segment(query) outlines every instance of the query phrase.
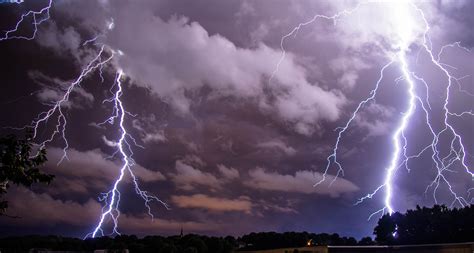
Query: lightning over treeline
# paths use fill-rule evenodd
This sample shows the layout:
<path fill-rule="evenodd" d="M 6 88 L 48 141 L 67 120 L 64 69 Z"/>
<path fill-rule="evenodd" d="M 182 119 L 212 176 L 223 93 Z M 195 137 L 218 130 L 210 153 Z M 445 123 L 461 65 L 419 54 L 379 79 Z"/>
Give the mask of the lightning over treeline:
<path fill-rule="evenodd" d="M 139 181 L 132 169 L 136 162 L 132 159 L 133 147 L 142 148 L 128 131 L 125 126 L 126 116 L 134 117 L 136 116 L 127 111 L 122 100 L 123 90 L 122 80 L 125 74 L 119 68 L 116 75 L 115 81 L 109 91 L 114 95 L 102 102 L 112 104 L 112 115 L 99 125 L 117 125 L 121 136 L 114 144 L 116 150 L 110 159 L 118 156 L 122 163 L 119 173 L 110 190 L 100 195 L 99 200 L 103 205 L 99 220 L 93 230 L 85 236 L 85 238 L 115 234 L 120 234 L 118 227 L 120 212 L 120 194 L 119 186 L 127 175 L 130 177 L 136 194 L 143 200 L 145 207 L 150 218 L 154 218 L 150 204 L 154 201 L 169 209 L 169 205 L 157 197 L 140 188 Z M 67 135 L 67 118 L 66 114 L 72 93 L 81 86 L 81 83 L 93 73 L 98 71 L 102 82 L 104 82 L 104 68 L 117 68 L 113 58 L 124 53 L 115 50 L 104 44 L 98 43 L 98 39 L 106 34 L 100 34 L 91 39 L 84 41 L 83 46 L 93 45 L 97 49 L 97 53 L 81 70 L 77 78 L 68 85 L 59 99 L 47 105 L 49 109 L 38 114 L 32 123 L 17 129 L 31 129 L 33 134 L 32 138 L 39 150 L 47 148 L 48 144 L 59 138 L 63 143 L 63 154 L 59 161 L 58 165 L 68 159 L 68 151 L 69 145 Z M 29 40 L 35 39 L 39 25 L 49 20 L 53 1 L 49 0 L 48 5 L 38 11 L 31 10 L 21 15 L 14 28 L 7 31 L 0 41 L 20 39 Z M 33 30 L 32 35 L 20 35 L 20 27 L 30 19 Z M 43 128 L 42 132 L 48 131 L 48 125 L 49 121 L 54 121 L 54 126 L 46 139 L 40 139 L 38 132 Z M 105 233 L 105 227 L 111 222 L 112 229 L 110 233 Z M 112 20 L 106 27 L 110 30 L 115 27 Z M 21 4 L 23 1 L 8 2 Z"/>
<path fill-rule="evenodd" d="M 467 162 L 470 155 L 467 151 L 463 137 L 451 122 L 453 117 L 474 116 L 473 111 L 468 109 L 461 112 L 453 112 L 449 106 L 453 90 L 456 89 L 470 96 L 474 96 L 461 88 L 460 82 L 465 76 L 458 77 L 452 74 L 449 69 L 457 69 L 442 62 L 442 54 L 449 48 L 456 48 L 469 52 L 467 48 L 462 46 L 460 41 L 441 46 L 438 52 L 434 51 L 431 39 L 429 34 L 431 27 L 423 11 L 414 0 L 408 1 L 361 1 L 355 7 L 343 10 L 331 16 L 317 14 L 307 21 L 299 24 L 281 38 L 280 46 L 282 51 L 282 55 L 269 81 L 278 70 L 287 53 L 285 47 L 285 41 L 292 37 L 296 37 L 298 32 L 304 27 L 313 24 L 319 20 L 330 20 L 336 25 L 339 20 L 355 13 L 362 7 L 373 4 L 379 5 L 390 4 L 395 31 L 393 38 L 385 38 L 392 43 L 390 50 L 382 50 L 382 54 L 388 59 L 386 64 L 382 67 L 374 88 L 370 91 L 368 96 L 359 103 L 343 126 L 336 128 L 337 137 L 331 153 L 329 154 L 322 178 L 314 184 L 315 188 L 326 180 L 328 174 L 332 168 L 336 168 L 336 177 L 332 180 L 331 185 L 340 176 L 345 174 L 342 163 L 338 156 L 340 147 L 344 136 L 364 107 L 375 101 L 382 82 L 386 79 L 384 75 L 390 67 L 397 66 L 402 75 L 393 82 L 396 83 L 405 82 L 404 88 L 407 99 L 405 107 L 391 137 L 393 146 L 391 156 L 386 159 L 387 164 L 386 168 L 376 168 L 385 170 L 385 179 L 374 191 L 362 197 L 357 201 L 356 205 L 374 197 L 378 193 L 383 190 L 385 195 L 384 200 L 384 206 L 370 215 L 369 219 L 376 214 L 392 213 L 397 209 L 393 205 L 393 199 L 396 194 L 394 183 L 394 178 L 398 170 L 402 167 L 409 169 L 408 162 L 429 153 L 433 165 L 436 170 L 436 175 L 432 182 L 426 187 L 425 194 L 431 191 L 434 202 L 438 204 L 437 193 L 442 184 L 446 185 L 452 199 L 451 206 L 458 205 L 462 207 L 473 204 L 473 198 L 469 199 L 473 188 L 469 189 L 467 193 L 460 193 L 453 188 L 453 184 L 447 177 L 447 173 L 463 173 L 474 180 L 474 173 Z M 443 119 L 442 127 L 435 127 L 431 115 L 438 113 L 432 110 L 429 96 L 431 84 L 415 71 L 408 57 L 418 48 L 418 55 L 424 53 L 428 55 L 429 60 L 443 77 L 445 88 L 442 111 Z M 429 144 L 414 154 L 408 154 L 407 149 L 410 144 L 410 140 L 407 136 L 408 127 L 414 120 L 414 112 L 421 109 L 424 116 L 424 121 L 431 137 Z M 440 141 L 441 138 L 448 138 L 450 144 L 448 152 L 443 151 L 443 145 Z M 426 90 L 426 94 L 419 94 L 418 87 L 422 87 Z"/>
<path fill-rule="evenodd" d="M 378 197 L 382 198 L 383 206 L 369 215 L 369 219 L 375 215 L 387 213 L 391 214 L 398 210 L 394 200 L 398 196 L 396 181 L 397 174 L 401 169 L 412 170 L 420 170 L 426 168 L 412 168 L 412 161 L 428 156 L 435 175 L 423 192 L 438 204 L 439 192 L 445 188 L 449 197 L 451 206 L 466 206 L 472 204 L 474 199 L 474 186 L 466 192 L 459 192 L 448 175 L 456 173 L 474 180 L 468 142 L 453 122 L 474 116 L 473 110 L 469 108 L 461 111 L 455 110 L 451 105 L 455 96 L 460 93 L 470 97 L 474 97 L 469 91 L 463 89 L 461 83 L 466 77 L 453 74 L 456 66 L 443 62 L 445 54 L 450 50 L 459 50 L 467 54 L 471 51 L 460 42 L 453 41 L 446 45 L 434 46 L 430 36 L 432 29 L 424 11 L 415 0 L 394 1 L 359 1 L 353 6 L 330 15 L 316 14 L 306 21 L 298 24 L 281 38 L 279 42 L 278 61 L 267 63 L 272 65 L 268 82 L 276 82 L 275 78 L 287 56 L 287 41 L 297 39 L 299 33 L 303 33 L 305 28 L 319 21 L 326 22 L 334 26 L 345 25 L 342 21 L 355 15 L 368 6 L 383 9 L 389 8 L 391 14 L 385 17 L 391 26 L 383 29 L 392 31 L 383 38 L 384 46 L 376 46 L 385 61 L 377 68 L 377 77 L 372 81 L 370 90 L 362 99 L 357 101 L 344 122 L 334 130 L 335 137 L 330 150 L 325 158 L 320 180 L 314 181 L 314 187 L 322 187 L 324 181 L 331 179 L 330 185 L 334 184 L 339 177 L 346 176 L 342 152 L 344 141 L 365 109 L 377 100 L 384 85 L 392 84 L 402 91 L 404 98 L 402 102 L 398 101 L 401 113 L 392 119 L 393 129 L 388 138 L 391 144 L 389 156 L 381 158 L 385 165 L 372 171 L 384 171 L 383 179 L 375 184 L 375 188 L 355 201 L 355 205 L 359 205 L 370 199 Z M 103 31 L 93 31 L 86 40 L 81 40 L 80 47 L 89 49 L 92 55 L 81 67 L 77 76 L 60 89 L 60 97 L 52 102 L 45 103 L 46 110 L 38 114 L 30 123 L 17 129 L 30 129 L 38 149 L 50 148 L 53 143 L 61 143 L 62 155 L 57 164 L 67 162 L 70 145 L 68 141 L 68 111 L 73 100 L 74 92 L 81 87 L 85 80 L 98 73 L 100 83 L 106 83 L 105 75 L 114 75 L 113 82 L 107 90 L 109 97 L 102 101 L 103 106 L 111 109 L 111 115 L 97 125 L 118 135 L 116 140 L 107 140 L 107 144 L 115 149 L 109 159 L 121 162 L 111 186 L 100 194 L 98 200 L 102 203 L 102 207 L 95 224 L 85 238 L 116 234 L 120 234 L 119 224 L 121 213 L 121 205 L 124 201 L 121 190 L 124 184 L 130 183 L 143 204 L 150 219 L 154 218 L 152 209 L 153 201 L 166 209 L 171 209 L 166 203 L 156 196 L 141 188 L 134 167 L 134 151 L 144 149 L 127 128 L 129 122 L 137 116 L 126 109 L 126 84 L 131 80 L 119 63 L 124 53 L 118 49 L 106 44 L 108 33 L 115 28 L 114 18 L 110 18 L 105 25 Z M 8 40 L 34 40 L 41 25 L 50 19 L 54 0 L 46 0 L 44 6 L 36 10 L 29 10 L 21 14 L 14 26 L 0 34 L 0 42 Z M 435 98 L 431 97 L 434 83 L 415 67 L 419 57 L 425 57 L 430 65 L 441 78 L 443 92 L 440 108 L 434 106 Z M 414 152 L 416 142 L 410 133 L 416 121 L 421 121 L 426 129 L 425 135 L 430 137 L 428 143 Z M 17 7 L 25 4 L 23 0 L 9 0 L 1 3 Z M 394 80 L 387 80 L 390 72 L 396 72 L 399 76 Z M 434 119 L 441 115 L 442 119 L 441 124 Z"/>

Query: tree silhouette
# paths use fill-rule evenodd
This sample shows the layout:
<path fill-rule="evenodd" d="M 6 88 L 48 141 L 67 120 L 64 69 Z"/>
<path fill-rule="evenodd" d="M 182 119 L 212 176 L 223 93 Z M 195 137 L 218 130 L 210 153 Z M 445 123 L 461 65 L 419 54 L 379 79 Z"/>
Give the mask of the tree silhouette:
<path fill-rule="evenodd" d="M 415 244 L 438 243 L 450 243 L 471 241 L 474 236 L 474 205 L 469 206 L 459 209 L 450 209 L 443 205 L 436 205 L 430 208 L 417 206 L 415 210 L 409 210 L 404 214 L 396 212 L 391 215 L 387 214 L 380 218 L 377 225 L 374 229 L 374 233 L 376 236 L 376 241 L 380 244 Z"/>
<path fill-rule="evenodd" d="M 33 155 L 31 138 L 27 136 L 23 139 L 19 139 L 11 134 L 9 136 L 0 138 L 0 215 L 6 215 L 8 206 L 8 202 L 3 199 L 11 184 L 20 185 L 27 187 L 29 187 L 34 183 L 45 183 L 49 184 L 53 179 L 54 175 L 44 174 L 38 168 L 47 161 L 45 148 L 38 150 L 37 154 Z"/>
<path fill-rule="evenodd" d="M 363 237 L 358 243 L 358 245 L 363 246 L 367 246 L 374 245 L 375 243 L 372 239 L 371 237 Z"/>

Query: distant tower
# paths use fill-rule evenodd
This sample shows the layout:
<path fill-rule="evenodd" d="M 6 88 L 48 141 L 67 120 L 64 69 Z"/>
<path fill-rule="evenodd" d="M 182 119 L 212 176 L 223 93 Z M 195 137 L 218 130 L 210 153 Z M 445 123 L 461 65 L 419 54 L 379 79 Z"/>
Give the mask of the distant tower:
<path fill-rule="evenodd" d="M 183 228 L 181 225 L 180 235 L 181 239 L 183 236 Z"/>

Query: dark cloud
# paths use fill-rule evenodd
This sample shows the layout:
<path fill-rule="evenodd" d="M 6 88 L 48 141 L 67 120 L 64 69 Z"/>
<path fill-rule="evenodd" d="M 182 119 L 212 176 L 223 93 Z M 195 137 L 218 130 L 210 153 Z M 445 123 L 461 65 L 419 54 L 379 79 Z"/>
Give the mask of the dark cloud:
<path fill-rule="evenodd" d="M 346 172 L 331 184 L 338 169 L 331 165 L 326 181 L 317 187 L 312 187 L 321 177 L 337 137 L 336 127 L 343 126 L 360 101 L 369 95 L 379 77 L 380 69 L 397 49 L 392 44 L 400 39 L 396 32 L 401 21 L 397 17 L 395 4 L 375 3 L 363 5 L 352 14 L 335 22 L 323 19 L 303 27 L 284 41 L 285 58 L 281 49 L 281 37 L 316 14 L 330 15 L 345 8 L 355 8 L 356 1 L 193 1 L 153 1 L 103 0 L 95 1 L 57 0 L 52 10 L 52 19 L 41 25 L 35 41 L 0 41 L 0 54 L 5 65 L 2 70 L 1 114 L 2 126 L 21 126 L 28 123 L 64 93 L 64 89 L 99 50 L 96 44 L 84 42 L 97 36 L 96 43 L 105 43 L 107 54 L 115 54 L 115 60 L 101 70 L 86 77 L 63 108 L 68 121 L 66 135 L 69 141 L 68 158 L 58 165 L 65 143 L 58 138 L 50 144 L 45 170 L 58 176 L 51 186 L 11 190 L 11 211 L 25 217 L 16 221 L 0 219 L 0 234 L 46 233 L 50 232 L 80 236 L 90 231 L 98 217 L 101 205 L 95 198 L 108 191 L 123 161 L 114 153 L 119 132 L 116 124 L 98 125 L 113 113 L 110 104 L 102 102 L 111 96 L 110 90 L 118 68 L 125 72 L 123 100 L 128 112 L 125 125 L 139 145 L 133 147 L 136 164 L 132 167 L 144 189 L 171 205 L 171 212 L 153 203 L 154 222 L 144 214 L 146 210 L 133 189 L 129 176 L 120 188 L 122 192 L 120 227 L 122 232 L 143 235 L 151 233 L 176 234 L 182 225 L 187 232 L 218 234 L 273 230 L 307 230 L 317 232 L 337 232 L 358 237 L 370 235 L 374 220 L 367 223 L 366 218 L 383 205 L 383 194 L 377 195 L 370 201 L 354 207 L 356 200 L 377 188 L 383 180 L 393 147 L 392 133 L 407 105 L 405 82 L 398 79 L 402 74 L 396 64 L 387 69 L 376 100 L 364 107 L 340 140 L 339 158 Z M 471 1 L 443 1 L 419 3 L 431 25 L 430 33 L 435 53 L 445 44 L 460 40 L 463 46 L 471 47 L 472 6 Z M 396 175 L 394 204 L 400 211 L 421 204 L 433 204 L 432 189 L 424 196 L 425 188 L 438 176 L 428 152 L 409 163 L 410 173 L 402 165 Z M 455 113 L 472 107 L 473 54 L 455 46 L 445 48 L 440 57 L 458 79 L 450 90 L 456 98 L 448 104 Z M 418 44 L 413 44 L 408 57 L 413 70 L 430 84 L 429 102 L 434 116 L 430 120 L 437 130 L 441 129 L 447 79 L 435 69 Z M 417 105 L 413 122 L 404 134 L 408 140 L 407 155 L 415 154 L 428 145 L 430 136 L 421 106 Z M 463 136 L 468 153 L 472 153 L 472 117 L 452 118 L 453 123 Z M 446 173 L 455 190 L 464 194 L 473 182 L 460 167 L 452 168 L 459 173 Z M 5 31 L 22 10 L 0 5 L 0 28 Z M 443 183 L 437 194 L 439 202 L 451 204 L 453 198 Z M 52 119 L 40 132 L 39 138 L 46 138 L 54 128 Z M 422 24 L 421 18 L 408 15 L 404 21 Z M 417 83 L 417 93 L 426 94 L 425 85 Z M 423 31 L 419 25 L 411 33 L 420 36 Z M 439 142 L 450 143 L 443 135 Z M 472 164 L 471 156 L 465 162 Z M 12 130 L 2 129 L 2 134 Z"/>
<path fill-rule="evenodd" d="M 356 192 L 359 188 L 348 180 L 342 179 L 335 181 L 332 185 L 331 182 L 335 179 L 331 175 L 324 183 L 318 187 L 313 187 L 314 184 L 322 179 L 322 174 L 317 172 L 305 171 L 296 171 L 294 176 L 292 175 L 283 175 L 272 172 L 268 172 L 263 168 L 259 168 L 249 171 L 250 179 L 246 184 L 251 187 L 256 189 L 263 190 L 291 192 L 303 193 L 310 194 L 315 193 L 324 195 L 328 195 L 332 197 L 339 197 L 342 193 Z"/>

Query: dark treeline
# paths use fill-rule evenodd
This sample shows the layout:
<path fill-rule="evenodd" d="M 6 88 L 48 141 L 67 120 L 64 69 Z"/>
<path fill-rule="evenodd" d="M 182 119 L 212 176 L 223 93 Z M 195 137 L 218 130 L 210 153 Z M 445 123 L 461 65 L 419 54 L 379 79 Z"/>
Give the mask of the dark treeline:
<path fill-rule="evenodd" d="M 470 242 L 474 241 L 474 205 L 469 206 L 459 209 L 450 209 L 443 205 L 436 205 L 431 208 L 417 206 L 415 210 L 409 210 L 404 214 L 396 212 L 391 215 L 385 215 L 379 220 L 377 225 L 374 229 L 374 233 L 376 240 L 379 244 L 414 244 L 445 243 Z"/>
<path fill-rule="evenodd" d="M 129 236 L 125 235 L 117 236 L 115 238 L 105 237 L 83 240 L 75 238 L 68 238 L 57 236 L 36 236 L 10 237 L 0 239 L 0 252 L 27 252 L 33 248 L 40 248 L 54 250 L 92 252 L 99 249 L 105 249 L 114 250 L 127 249 L 131 252 L 179 253 L 228 253 L 236 251 L 271 249 L 280 248 L 293 248 L 305 246 L 309 241 L 311 245 L 323 245 L 346 246 L 362 245 L 425 244 L 469 242 L 474 241 L 474 205 L 460 209 L 450 209 L 445 206 L 436 205 L 432 208 L 418 207 L 414 210 L 408 210 L 405 214 L 395 213 L 381 217 L 374 229 L 375 242 L 369 237 L 365 237 L 358 241 L 352 237 L 342 237 L 337 234 L 298 232 L 287 232 L 283 233 L 269 232 L 251 233 L 238 238 L 230 236 L 224 237 L 212 237 L 190 234 L 182 236 L 172 236 L 168 237 L 156 236 L 147 236 L 141 239 L 133 235 Z"/>
<path fill-rule="evenodd" d="M 189 234 L 190 235 L 165 237 L 159 236 L 147 236 L 143 238 L 138 238 L 134 235 L 119 235 L 114 238 L 104 237 L 83 240 L 75 238 L 69 238 L 57 236 L 35 236 L 13 237 L 0 239 L 0 252 L 6 253 L 28 252 L 31 248 L 40 249 L 47 249 L 55 251 L 71 251 L 92 252 L 96 250 L 108 249 L 110 253 L 114 251 L 119 252 L 123 249 L 128 249 L 129 252 L 146 253 L 150 252 L 157 253 L 230 253 L 237 247 L 236 238 L 229 236 L 224 238 L 220 237 L 212 237 Z"/>
<path fill-rule="evenodd" d="M 324 245 L 371 245 L 373 242 L 370 237 L 364 238 L 359 242 L 352 237 L 341 237 L 337 234 L 318 234 L 303 232 L 288 232 L 284 233 L 268 232 L 246 234 L 238 239 L 231 236 L 223 237 L 212 237 L 190 234 L 182 236 L 172 236 L 168 237 L 156 236 L 147 236 L 143 238 L 139 238 L 134 235 L 121 235 L 114 238 L 109 237 L 81 240 L 81 239 L 56 236 L 35 236 L 11 237 L 0 239 L 0 250 L 2 253 L 7 252 L 28 252 L 28 250 L 33 248 L 40 249 L 47 249 L 61 251 L 77 251 L 90 252 L 101 249 L 109 249 L 114 250 L 127 249 L 131 252 L 183 253 L 228 253 L 239 250 L 269 249 L 287 247 L 298 247 L 305 246 L 311 238 L 313 244 Z"/>

